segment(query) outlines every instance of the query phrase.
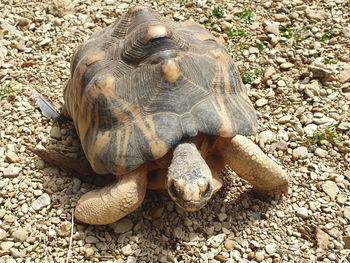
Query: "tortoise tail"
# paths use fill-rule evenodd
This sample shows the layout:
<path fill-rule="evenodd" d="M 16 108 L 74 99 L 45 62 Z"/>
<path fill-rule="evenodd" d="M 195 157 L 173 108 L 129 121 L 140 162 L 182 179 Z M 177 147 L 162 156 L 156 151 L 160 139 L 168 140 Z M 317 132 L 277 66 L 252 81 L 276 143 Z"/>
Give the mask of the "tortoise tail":
<path fill-rule="evenodd" d="M 116 180 L 115 176 L 111 174 L 101 175 L 95 173 L 92 169 L 89 163 L 86 159 L 82 160 L 77 158 L 73 158 L 66 156 L 63 154 L 55 151 L 51 151 L 43 150 L 35 148 L 28 147 L 28 150 L 32 152 L 46 162 L 51 165 L 58 167 L 63 170 L 69 173 L 87 183 L 92 184 L 99 186 L 105 186 L 110 184 Z"/>

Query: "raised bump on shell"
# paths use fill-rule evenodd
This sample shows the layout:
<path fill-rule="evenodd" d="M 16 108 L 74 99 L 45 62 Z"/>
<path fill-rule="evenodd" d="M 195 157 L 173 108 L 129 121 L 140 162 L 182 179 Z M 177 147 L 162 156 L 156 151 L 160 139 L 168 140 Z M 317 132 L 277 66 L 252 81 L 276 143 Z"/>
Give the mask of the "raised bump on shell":
<path fill-rule="evenodd" d="M 176 82 L 180 75 L 180 71 L 178 66 L 176 62 L 175 61 L 171 59 L 172 60 L 168 60 L 165 64 L 162 65 L 162 73 L 163 79 L 171 83 L 172 83 Z"/>
<path fill-rule="evenodd" d="M 153 25 L 149 27 L 146 36 L 146 38 L 150 40 L 150 39 L 154 39 L 158 38 L 165 37 L 168 35 L 167 28 L 163 25 Z"/>

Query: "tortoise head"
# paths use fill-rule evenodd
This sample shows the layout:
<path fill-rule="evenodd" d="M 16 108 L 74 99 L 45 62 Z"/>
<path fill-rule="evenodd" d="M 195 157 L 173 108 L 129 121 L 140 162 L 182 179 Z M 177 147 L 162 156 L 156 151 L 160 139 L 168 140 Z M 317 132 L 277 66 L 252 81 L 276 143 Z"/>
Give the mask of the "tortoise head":
<path fill-rule="evenodd" d="M 166 178 L 166 187 L 170 196 L 175 202 L 179 206 L 187 211 L 192 212 L 199 210 L 207 203 L 215 192 L 220 189 L 221 183 L 212 177 L 212 174 L 210 169 L 200 154 L 196 146 L 191 142 L 183 139 L 176 147 L 173 154 L 173 158 Z"/>

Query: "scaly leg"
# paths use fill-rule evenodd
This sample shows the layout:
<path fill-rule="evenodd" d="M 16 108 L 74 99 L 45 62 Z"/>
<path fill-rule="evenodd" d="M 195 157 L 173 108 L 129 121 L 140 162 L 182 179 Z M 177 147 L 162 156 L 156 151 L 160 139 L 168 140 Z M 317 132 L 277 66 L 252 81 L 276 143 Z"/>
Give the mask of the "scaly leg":
<path fill-rule="evenodd" d="M 242 178 L 246 180 L 253 185 L 253 191 L 259 195 L 269 200 L 273 199 L 278 201 L 283 195 L 287 195 L 288 189 L 288 177 L 284 170 L 272 160 L 263 153 L 261 149 L 250 140 L 243 136 L 238 135 L 231 139 L 226 139 L 222 138 L 217 145 L 217 149 L 221 154 L 228 165 Z"/>
<path fill-rule="evenodd" d="M 114 183 L 101 189 L 96 189 L 86 193 L 79 200 L 75 209 L 75 216 L 77 220 L 88 224 L 101 225 L 112 223 L 131 213 L 139 207 L 144 199 L 147 185 L 147 165 L 142 165 L 141 167 L 127 174 L 123 175 Z"/>

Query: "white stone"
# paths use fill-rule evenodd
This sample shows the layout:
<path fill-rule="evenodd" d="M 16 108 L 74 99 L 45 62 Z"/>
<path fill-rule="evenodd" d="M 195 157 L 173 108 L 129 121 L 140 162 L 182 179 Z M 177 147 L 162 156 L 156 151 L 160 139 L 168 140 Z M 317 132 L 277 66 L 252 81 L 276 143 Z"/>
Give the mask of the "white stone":
<path fill-rule="evenodd" d="M 230 23 L 226 21 L 223 21 L 221 24 L 221 28 L 226 32 L 232 29 L 233 25 Z"/>
<path fill-rule="evenodd" d="M 270 143 L 276 140 L 276 134 L 269 130 L 266 130 L 262 132 L 257 136 L 259 144 L 259 145 L 262 149 L 266 143 Z"/>
<path fill-rule="evenodd" d="M 0 241 L 5 239 L 6 238 L 8 234 L 7 231 L 4 230 L 0 228 Z"/>
<path fill-rule="evenodd" d="M 346 38 L 350 39 L 350 27 L 344 27 L 342 31 L 343 34 L 345 38 Z"/>
<path fill-rule="evenodd" d="M 257 251 L 255 254 L 255 258 L 257 262 L 262 262 L 263 261 L 265 256 L 263 255 L 265 254 L 261 251 Z"/>
<path fill-rule="evenodd" d="M 219 234 L 211 237 L 207 240 L 207 245 L 210 246 L 215 247 L 215 248 L 220 246 L 220 245 L 224 240 L 226 236 L 226 235 L 222 233 L 223 234 Z"/>
<path fill-rule="evenodd" d="M 286 63 L 282 63 L 280 66 L 281 69 L 288 69 L 293 67 L 294 65 L 295 64 L 288 62 L 284 62 Z"/>
<path fill-rule="evenodd" d="M 50 43 L 52 40 L 51 38 L 46 38 L 44 39 L 37 44 L 40 46 L 44 46 Z"/>
<path fill-rule="evenodd" d="M 15 152 L 9 151 L 8 153 L 7 151 L 6 158 L 10 163 L 15 163 L 19 161 L 19 158 Z"/>
<path fill-rule="evenodd" d="M 305 146 L 301 146 L 299 147 L 295 149 L 294 149 L 293 153 L 297 154 L 298 155 L 298 159 L 303 159 L 307 158 L 308 154 L 308 150 Z"/>
<path fill-rule="evenodd" d="M 50 238 L 56 238 L 57 236 L 57 234 L 55 230 L 51 228 L 50 230 L 49 228 L 48 235 Z"/>
<path fill-rule="evenodd" d="M 130 244 L 127 244 L 127 245 L 121 248 L 121 251 L 124 256 L 129 256 L 133 254 L 133 251 Z"/>
<path fill-rule="evenodd" d="M 325 116 L 324 116 L 320 118 L 313 118 L 313 122 L 318 125 L 330 125 L 336 123 L 336 120 L 332 118 Z"/>
<path fill-rule="evenodd" d="M 269 245 L 266 245 L 265 249 L 268 254 L 271 254 L 276 253 L 276 245 L 272 244 L 267 244 Z"/>
<path fill-rule="evenodd" d="M 326 182 L 322 184 L 322 188 L 324 192 L 332 198 L 335 198 L 338 193 L 339 193 L 339 189 L 336 183 L 332 181 L 326 181 Z"/>
<path fill-rule="evenodd" d="M 25 241 L 28 237 L 28 232 L 24 229 L 21 228 L 17 230 L 12 233 L 12 238 L 13 238 L 15 242 L 19 242 L 21 243 Z"/>
<path fill-rule="evenodd" d="M 323 158 L 327 156 L 328 154 L 328 152 L 327 151 L 323 149 L 318 147 L 318 149 L 317 147 L 314 153 L 316 155 Z"/>
<path fill-rule="evenodd" d="M 309 214 L 310 211 L 306 208 L 305 207 L 301 207 L 297 209 L 296 214 L 298 216 L 302 218 L 308 218 Z"/>
<path fill-rule="evenodd" d="M 32 203 L 32 208 L 37 211 L 40 210 L 45 207 L 49 205 L 50 205 L 51 201 L 50 196 L 46 193 L 45 193 L 37 199 Z"/>
<path fill-rule="evenodd" d="M 125 9 L 129 7 L 129 4 L 125 3 L 123 3 L 117 6 L 119 7 L 116 8 L 121 9 Z"/>
<path fill-rule="evenodd" d="M 312 136 L 314 133 L 318 128 L 319 127 L 315 124 L 309 124 L 304 127 L 304 132 L 307 134 L 305 135 Z"/>
<path fill-rule="evenodd" d="M 112 5 L 116 3 L 116 0 L 105 0 L 105 3 L 108 5 Z"/>
<path fill-rule="evenodd" d="M 261 98 L 259 99 L 255 102 L 257 107 L 261 107 L 267 104 L 268 104 L 268 100 L 264 98 Z"/>
<path fill-rule="evenodd" d="M 6 241 L 8 242 L 3 242 L 0 244 L 0 248 L 4 251 L 7 251 L 14 246 L 14 242 L 10 241 Z"/>
<path fill-rule="evenodd" d="M 264 78 L 267 79 L 271 78 L 271 77 L 275 72 L 276 74 L 276 71 L 274 67 L 273 66 L 269 66 L 266 70 L 264 74 Z"/>
<path fill-rule="evenodd" d="M 273 22 L 271 23 L 272 22 L 268 23 L 267 24 L 265 29 L 267 33 L 271 33 L 275 35 L 276 36 L 280 35 L 279 34 L 279 27 L 280 23 L 278 22 Z"/>
<path fill-rule="evenodd" d="M 344 217 L 350 221 L 350 206 L 345 206 L 344 211 Z"/>
<path fill-rule="evenodd" d="M 10 166 L 3 170 L 4 177 L 13 178 L 18 176 L 22 169 L 23 168 L 12 166 Z"/>

